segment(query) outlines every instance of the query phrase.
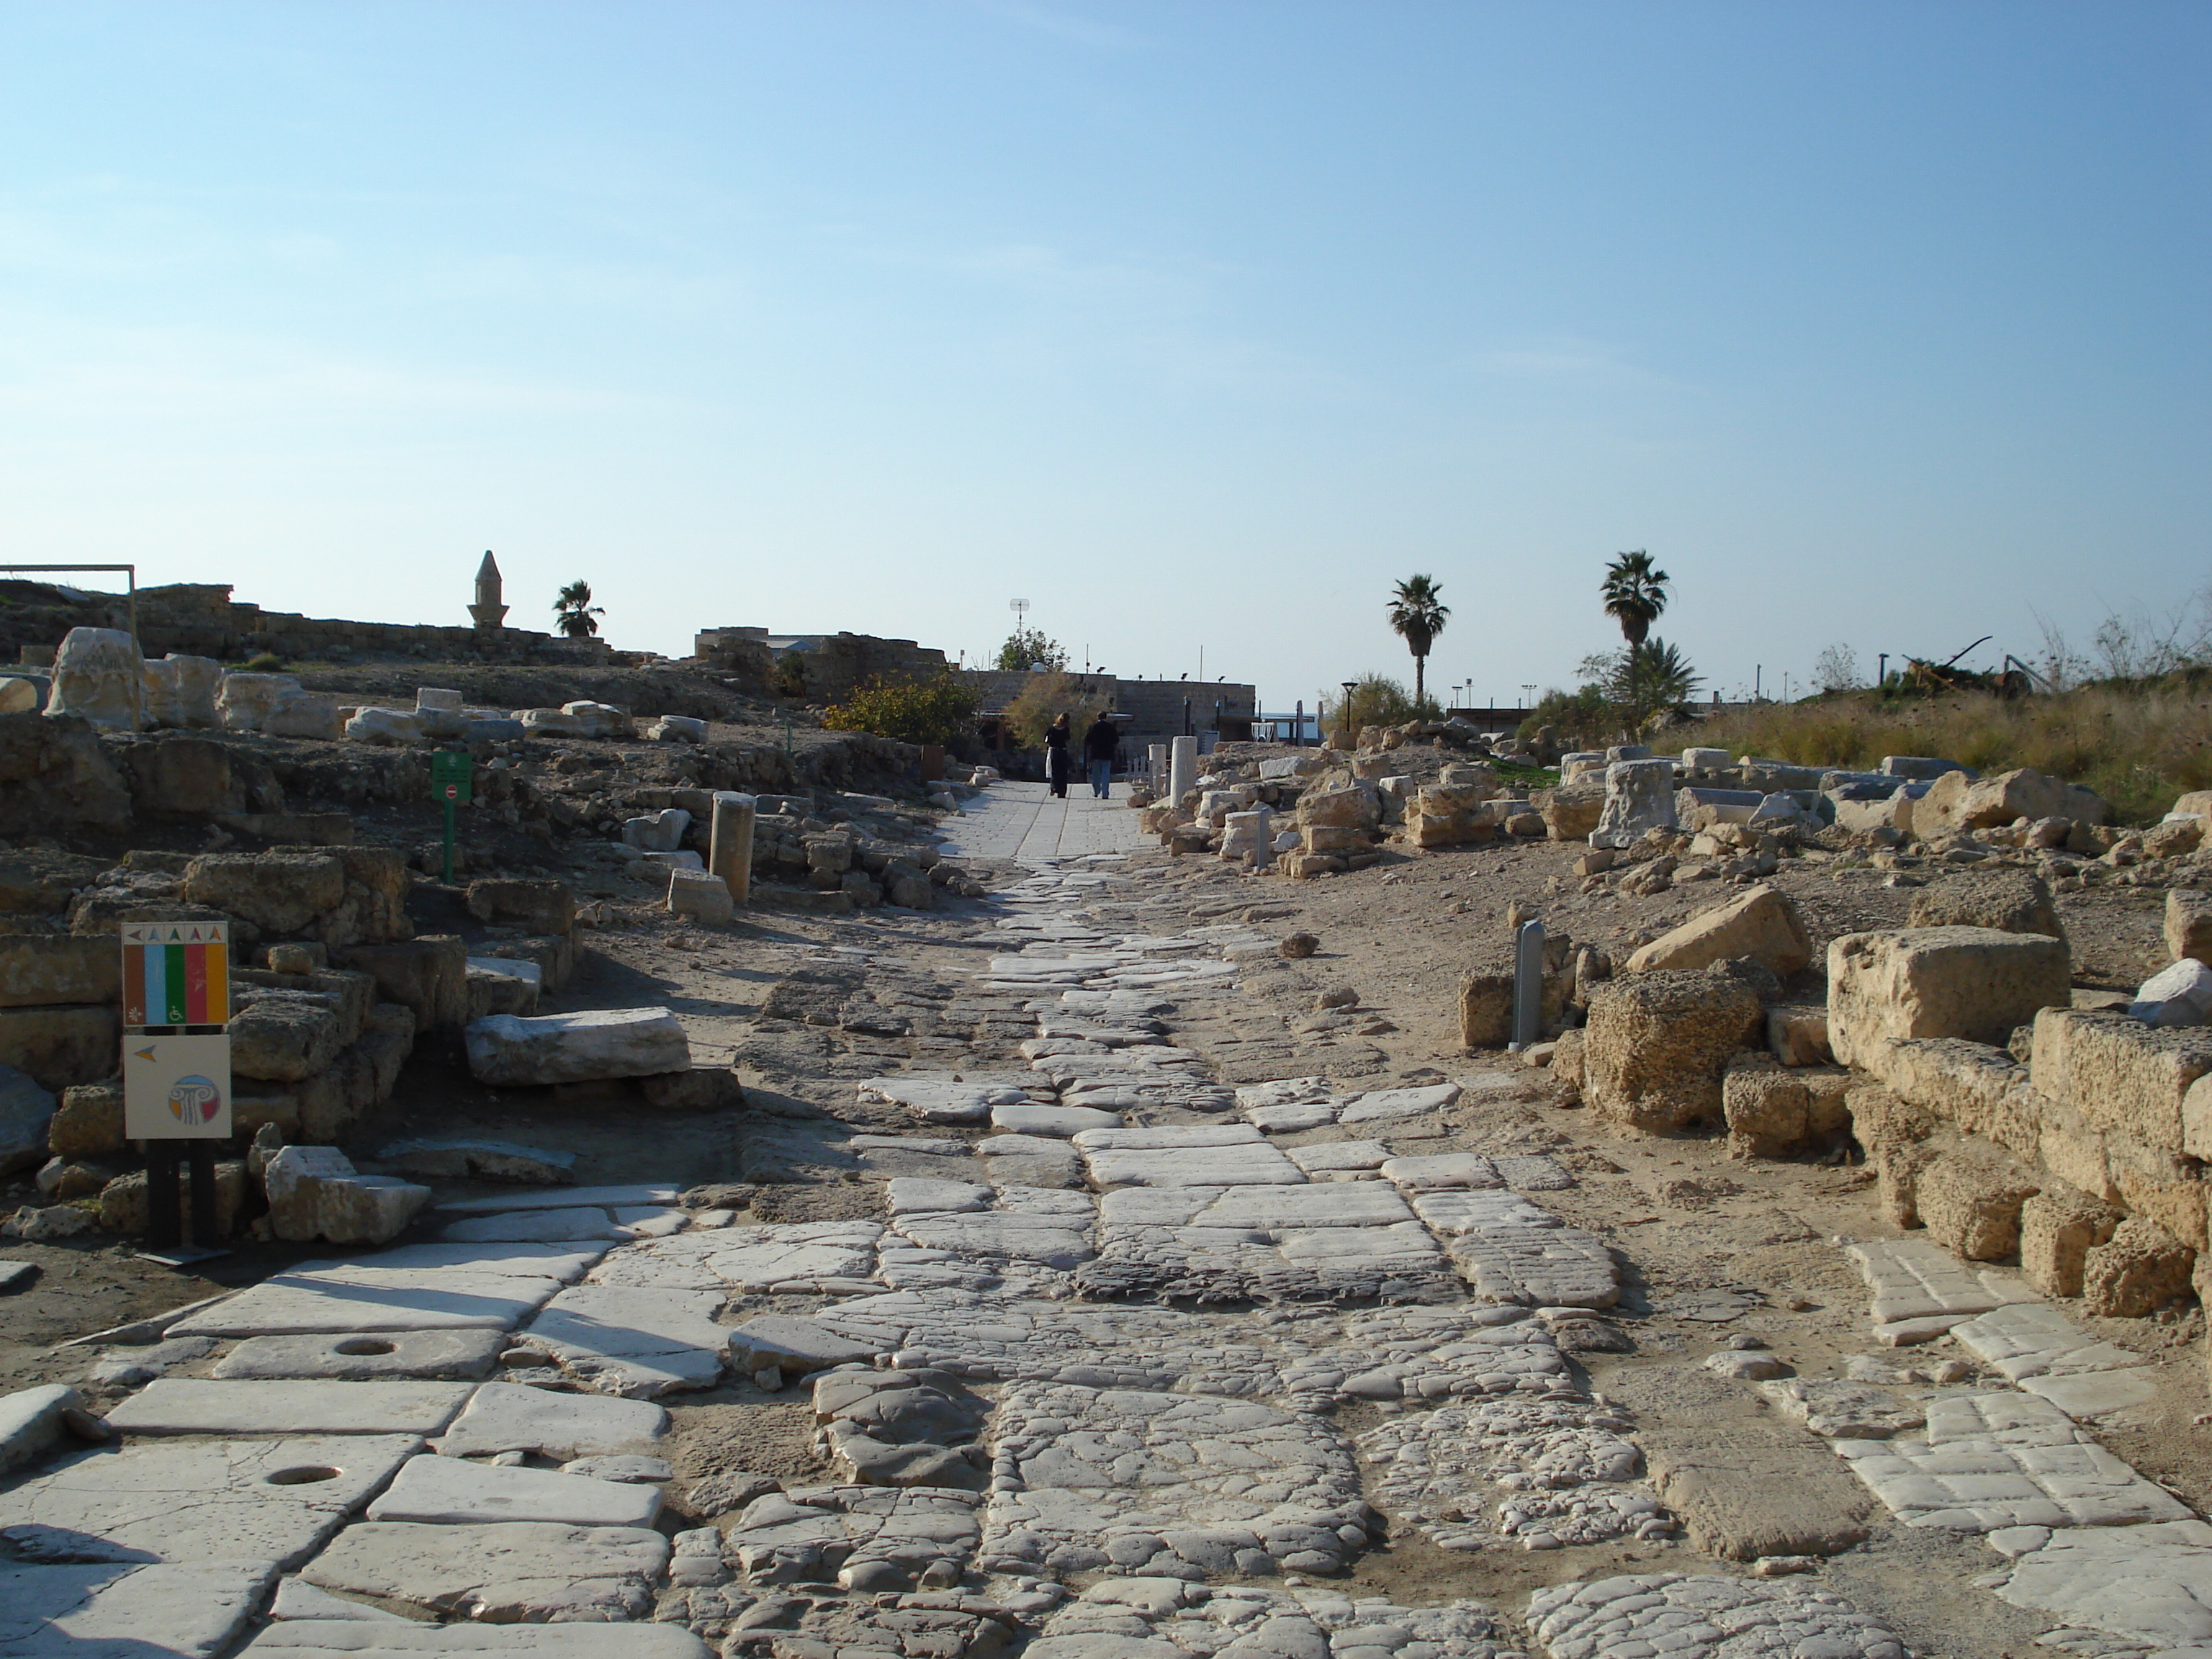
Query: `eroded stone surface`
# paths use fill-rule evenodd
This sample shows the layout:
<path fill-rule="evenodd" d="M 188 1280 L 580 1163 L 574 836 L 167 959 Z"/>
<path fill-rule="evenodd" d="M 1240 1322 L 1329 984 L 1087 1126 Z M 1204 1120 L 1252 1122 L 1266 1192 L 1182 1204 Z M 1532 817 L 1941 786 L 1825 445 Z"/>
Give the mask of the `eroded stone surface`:
<path fill-rule="evenodd" d="M 310 1584 L 331 1591 L 373 1597 L 458 1618 L 498 1624 L 638 1620 L 650 1612 L 652 1585 L 666 1568 L 669 1542 L 656 1532 L 637 1528 L 592 1528 L 551 1522 L 519 1522 L 463 1526 L 373 1521 L 349 1527 L 301 1575 Z"/>
<path fill-rule="evenodd" d="M 1906 1650 L 1895 1636 L 1843 1597 L 1814 1585 L 1727 1577 L 1666 1575 L 1626 1576 L 1541 1589 L 1530 1599 L 1528 1617 L 1531 1629 L 1552 1659 L 1647 1659 L 1655 1653 L 1708 1654 L 1744 1659 L 1905 1659 Z"/>

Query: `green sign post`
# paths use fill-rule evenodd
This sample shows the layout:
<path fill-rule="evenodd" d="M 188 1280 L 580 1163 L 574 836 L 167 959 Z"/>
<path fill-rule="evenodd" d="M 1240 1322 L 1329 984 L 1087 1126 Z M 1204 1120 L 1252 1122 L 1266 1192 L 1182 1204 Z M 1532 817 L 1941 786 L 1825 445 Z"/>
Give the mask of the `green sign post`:
<path fill-rule="evenodd" d="M 439 750 L 430 755 L 432 793 L 443 809 L 444 837 L 443 848 L 443 883 L 452 886 L 454 878 L 455 813 L 457 806 L 472 801 L 472 759 L 466 751 Z"/>

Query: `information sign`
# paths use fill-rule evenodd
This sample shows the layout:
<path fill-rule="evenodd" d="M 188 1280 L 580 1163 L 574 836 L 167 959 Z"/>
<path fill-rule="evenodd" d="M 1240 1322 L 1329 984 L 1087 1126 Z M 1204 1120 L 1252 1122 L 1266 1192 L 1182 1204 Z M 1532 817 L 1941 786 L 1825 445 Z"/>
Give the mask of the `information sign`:
<path fill-rule="evenodd" d="M 224 1139 L 233 1134 L 229 1040 L 228 1036 L 127 1036 L 124 1043 L 125 1133 L 127 1139 L 144 1140 Z"/>
<path fill-rule="evenodd" d="M 465 751 L 439 750 L 432 753 L 430 760 L 433 799 L 439 801 L 464 805 L 471 803 L 473 762 Z"/>
<path fill-rule="evenodd" d="M 122 949 L 123 1023 L 128 1028 L 222 1026 L 228 1022 L 228 921 L 187 921 L 124 924 L 120 930 Z"/>

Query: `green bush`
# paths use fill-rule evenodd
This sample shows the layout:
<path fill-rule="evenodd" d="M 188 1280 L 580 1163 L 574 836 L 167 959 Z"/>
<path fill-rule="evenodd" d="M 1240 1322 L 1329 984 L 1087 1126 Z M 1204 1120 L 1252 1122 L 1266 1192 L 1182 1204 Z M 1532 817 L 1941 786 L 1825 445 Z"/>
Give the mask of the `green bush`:
<path fill-rule="evenodd" d="M 925 678 L 908 680 L 877 679 L 853 693 L 848 700 L 824 711 L 823 724 L 832 730 L 866 732 L 900 741 L 919 744 L 949 744 L 976 713 L 979 695 L 950 668 Z"/>

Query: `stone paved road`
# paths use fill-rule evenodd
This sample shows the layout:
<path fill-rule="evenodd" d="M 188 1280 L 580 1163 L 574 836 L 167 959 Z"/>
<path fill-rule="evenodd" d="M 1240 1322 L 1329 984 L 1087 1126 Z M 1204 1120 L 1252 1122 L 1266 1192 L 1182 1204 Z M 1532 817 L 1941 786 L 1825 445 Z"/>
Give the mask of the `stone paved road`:
<path fill-rule="evenodd" d="M 0 1483 L 0 1659 L 179 1655 L 319 1656 L 544 1655 L 604 1659 L 994 1659 L 1022 1645 L 1034 1659 L 1905 1659 L 1885 1607 L 1850 1599 L 1792 1551 L 1753 1575 L 1692 1548 L 1698 1483 L 1655 1480 L 1639 1413 L 1593 1390 L 1572 1355 L 1617 1351 L 1625 1259 L 1568 1220 L 1580 1177 L 1561 1159 L 1502 1145 L 1481 1107 L 1486 1079 L 1382 1086 L 1317 1074 L 1322 1043 L 1226 1079 L 1210 1054 L 1257 1040 L 1239 975 L 1275 952 L 1252 922 L 1161 917 L 1126 806 L 1001 784 L 960 827 L 959 850 L 1036 866 L 997 897 L 986 957 L 930 985 L 871 956 L 867 1001 L 787 1024 L 866 1040 L 884 1074 L 840 1079 L 881 1133 L 851 1136 L 845 1154 L 881 1193 L 867 1217 L 744 1224 L 718 1188 L 560 1187 L 446 1200 L 440 1240 L 301 1267 L 177 1322 L 136 1356 L 155 1380 L 110 1414 L 120 1443 L 65 1452 Z M 1717 1352 L 1694 1375 L 1768 1382 L 1818 1468 L 1910 1528 L 1983 1541 L 1968 1592 L 2077 1659 L 2212 1654 L 2212 1528 L 2098 1443 L 2094 1421 L 2143 1357 L 2096 1341 L 2016 1281 L 1905 1239 L 1856 1246 L 1872 1323 L 1946 1316 L 1993 1370 L 1908 1373 L 1862 1355 L 1847 1378 L 1790 1377 L 1756 1345 Z M 677 1483 L 670 1405 L 737 1379 L 809 1396 L 822 1474 L 786 1484 L 720 1461 Z M 1339 1576 L 1394 1541 L 1407 1560 L 1560 1551 L 1552 1583 L 1478 1602 L 1413 1575 L 1389 1588 Z M 1621 1573 L 1637 1559 L 1692 1571 Z"/>
<path fill-rule="evenodd" d="M 1139 830 L 1139 815 L 1127 805 L 1127 781 L 1116 781 L 1115 798 L 1103 803 L 1091 796 L 1087 786 L 1072 785 L 1068 799 L 1056 801 L 1043 783 L 1000 782 L 991 785 L 984 797 L 968 805 L 965 819 L 953 820 L 945 851 L 947 856 L 1012 861 L 1030 866 L 1093 854 L 1132 852 L 1148 843 Z"/>

